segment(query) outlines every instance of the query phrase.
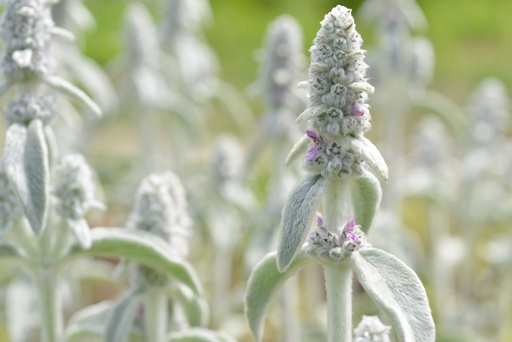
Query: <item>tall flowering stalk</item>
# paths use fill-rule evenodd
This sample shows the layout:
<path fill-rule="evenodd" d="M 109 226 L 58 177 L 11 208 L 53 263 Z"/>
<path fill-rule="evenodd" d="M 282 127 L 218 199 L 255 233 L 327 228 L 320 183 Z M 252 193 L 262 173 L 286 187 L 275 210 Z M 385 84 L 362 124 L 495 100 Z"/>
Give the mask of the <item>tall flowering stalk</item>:
<path fill-rule="evenodd" d="M 310 120 L 312 127 L 292 150 L 287 161 L 291 162 L 310 145 L 303 162 L 308 175 L 293 188 L 283 211 L 277 251 L 266 256 L 254 269 L 250 279 L 246 296 L 246 315 L 255 338 L 260 341 L 264 314 L 271 295 L 284 281 L 308 263 L 319 263 L 324 268 L 328 312 L 327 341 L 352 341 L 352 272 L 354 271 L 366 292 L 389 317 L 399 341 L 434 341 L 435 330 L 424 288 L 414 272 L 394 256 L 371 246 L 365 238 L 379 204 L 381 195 L 380 185 L 374 173 L 386 180 L 389 172 L 378 150 L 363 134 L 370 129 L 370 117 L 366 94 L 373 93 L 373 87 L 367 83 L 361 36 L 356 32 L 351 10 L 338 5 L 325 16 L 311 50 L 312 63 L 309 72 L 309 106 L 296 121 Z M 317 214 L 317 230 L 308 235 L 309 228 L 321 201 L 323 214 Z"/>

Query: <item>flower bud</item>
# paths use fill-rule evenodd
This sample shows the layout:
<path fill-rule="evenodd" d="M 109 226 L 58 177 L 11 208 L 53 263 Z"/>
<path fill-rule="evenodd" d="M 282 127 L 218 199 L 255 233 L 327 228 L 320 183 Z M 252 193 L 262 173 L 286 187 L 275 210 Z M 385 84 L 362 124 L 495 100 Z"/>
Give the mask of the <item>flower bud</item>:
<path fill-rule="evenodd" d="M 54 61 L 49 52 L 51 40 L 51 31 L 54 27 L 54 23 L 51 17 L 50 6 L 43 1 L 29 0 L 5 0 L 5 9 L 0 24 L 0 31 L 4 39 L 4 53 L 0 67 L 7 79 L 16 80 L 34 76 L 32 75 L 41 76 L 47 75 L 53 66 Z"/>
<path fill-rule="evenodd" d="M 71 154 L 63 157 L 56 169 L 56 184 L 53 192 L 58 200 L 56 206 L 57 212 L 65 218 L 74 219 L 79 219 L 83 218 L 91 207 L 96 206 L 101 206 L 94 198 L 94 187 L 93 174 L 82 155 L 78 154 Z"/>
<path fill-rule="evenodd" d="M 172 246 L 172 250 L 176 255 L 183 256 L 188 252 L 187 239 L 190 235 L 189 229 L 191 222 L 186 210 L 185 194 L 181 183 L 176 175 L 169 171 L 164 173 L 152 174 L 148 176 L 142 181 L 137 193 L 135 207 L 128 221 L 127 226 L 132 229 L 138 229 L 152 233 L 169 242 Z"/>
<path fill-rule="evenodd" d="M 39 119 L 46 124 L 55 116 L 53 96 L 40 96 L 28 94 L 24 94 L 17 98 L 9 100 L 4 109 L 4 116 L 10 125 L 15 122 L 27 125 L 34 119 Z"/>
<path fill-rule="evenodd" d="M 363 316 L 361 321 L 358 326 L 354 330 L 354 342 L 390 342 L 389 335 L 392 327 L 384 325 L 379 319 L 378 316 Z"/>

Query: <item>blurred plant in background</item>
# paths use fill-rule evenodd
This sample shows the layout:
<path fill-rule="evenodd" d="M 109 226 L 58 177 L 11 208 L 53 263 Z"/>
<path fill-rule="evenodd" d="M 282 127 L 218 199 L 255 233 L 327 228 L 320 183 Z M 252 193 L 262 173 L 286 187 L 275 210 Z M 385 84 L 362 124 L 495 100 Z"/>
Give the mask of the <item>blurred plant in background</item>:
<path fill-rule="evenodd" d="M 243 297 L 250 272 L 258 260 L 276 247 L 277 229 L 289 192 L 301 176 L 296 164 L 285 165 L 285 156 L 306 127 L 292 124 L 308 105 L 307 93 L 296 85 L 306 79 L 304 41 L 312 41 L 318 19 L 338 4 L 353 8 L 359 31 L 365 40 L 369 81 L 377 90 L 370 100 L 374 130 L 364 133 L 381 148 L 390 169 L 390 182 L 383 185 L 383 204 L 367 237 L 369 243 L 397 255 L 416 271 L 427 291 L 437 329 L 436 341 L 508 341 L 512 339 L 512 258 L 510 174 L 512 170 L 508 89 L 512 80 L 508 58 L 512 52 L 506 39 L 512 31 L 507 15 L 512 9 L 512 3 L 497 0 L 463 1 L 368 0 L 300 2 L 293 1 L 121 0 L 4 0 L 2 26 L 2 76 L 0 88 L 6 131 L 0 175 L 0 273 L 0 300 L 6 314 L 0 321 L 0 341 L 35 341 L 42 332 L 46 341 L 70 340 L 101 341 L 106 331 L 114 342 L 129 334 L 131 340 L 251 341 L 250 330 L 243 318 Z M 320 268 L 307 267 L 287 283 L 278 305 L 270 304 L 264 341 L 320 341 L 326 339 L 325 295 Z M 359 325 L 353 332 L 355 341 L 396 340 L 397 329 L 355 284 L 353 315 Z M 313 145 L 311 157 L 336 125 L 320 128 L 301 141 Z M 144 221 L 142 211 L 161 219 Z M 321 220 L 314 231 L 324 234 Z M 81 114 L 102 111 L 103 117 Z M 256 64 L 251 55 L 259 45 Z M 179 252 L 188 247 L 189 256 Z"/>

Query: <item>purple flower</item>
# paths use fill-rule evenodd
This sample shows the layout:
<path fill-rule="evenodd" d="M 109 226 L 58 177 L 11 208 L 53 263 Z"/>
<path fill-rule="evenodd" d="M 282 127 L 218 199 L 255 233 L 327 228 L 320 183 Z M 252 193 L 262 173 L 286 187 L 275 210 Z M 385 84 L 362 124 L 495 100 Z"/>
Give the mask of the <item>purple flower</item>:
<path fill-rule="evenodd" d="M 343 229 L 343 234 L 344 240 L 350 239 L 351 240 L 354 242 L 358 242 L 359 241 L 359 237 L 355 232 L 354 234 L 355 223 L 354 219 L 350 219 L 352 220 L 348 221 Z"/>
<path fill-rule="evenodd" d="M 311 161 L 315 160 L 317 156 L 322 150 L 323 138 L 319 135 L 317 135 L 314 131 L 310 130 L 307 130 L 306 133 L 309 138 L 313 140 L 314 144 L 312 148 L 308 150 L 308 153 L 306 157 L 306 161 Z"/>
<path fill-rule="evenodd" d="M 323 227 L 324 222 L 323 219 L 322 215 L 321 214 L 317 212 L 316 215 L 316 219 L 318 227 Z"/>
<path fill-rule="evenodd" d="M 354 103 L 352 107 L 352 115 L 357 116 L 364 116 L 366 108 L 362 105 L 358 103 Z"/>

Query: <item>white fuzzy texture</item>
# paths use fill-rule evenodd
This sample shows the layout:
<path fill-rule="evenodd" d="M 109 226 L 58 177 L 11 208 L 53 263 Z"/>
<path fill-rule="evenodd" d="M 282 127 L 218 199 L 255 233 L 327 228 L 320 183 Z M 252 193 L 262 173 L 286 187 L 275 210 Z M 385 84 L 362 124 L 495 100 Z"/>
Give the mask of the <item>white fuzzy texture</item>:
<path fill-rule="evenodd" d="M 277 266 L 280 271 L 285 271 L 291 263 L 302 246 L 305 240 L 319 202 L 327 182 L 326 179 L 317 175 L 310 175 L 305 178 L 292 189 L 289 198 L 283 211 L 281 226 L 282 227 L 278 242 L 277 253 Z"/>
<path fill-rule="evenodd" d="M 435 342 L 435 327 L 425 290 L 417 275 L 410 268 L 397 258 L 379 249 L 368 248 L 352 253 L 352 263 L 353 269 L 366 292 L 379 308 L 383 310 L 390 320 L 400 342 Z"/>
<path fill-rule="evenodd" d="M 17 123 L 10 125 L 7 131 L 6 140 L 4 151 L 4 159 L 6 172 L 9 178 L 17 192 L 18 197 L 33 231 L 39 234 L 43 229 L 46 223 L 48 207 L 49 174 L 48 153 L 41 120 L 33 120 L 28 127 Z"/>

